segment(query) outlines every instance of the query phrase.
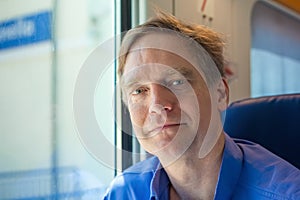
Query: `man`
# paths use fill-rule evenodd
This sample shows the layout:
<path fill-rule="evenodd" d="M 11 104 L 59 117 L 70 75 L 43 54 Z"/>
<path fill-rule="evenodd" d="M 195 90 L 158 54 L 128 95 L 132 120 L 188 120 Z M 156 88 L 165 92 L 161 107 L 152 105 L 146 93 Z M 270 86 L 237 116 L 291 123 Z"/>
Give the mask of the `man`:
<path fill-rule="evenodd" d="M 187 24 L 166 13 L 158 13 L 157 17 L 134 29 L 127 33 L 121 46 L 119 72 L 124 104 L 128 106 L 135 134 L 143 148 L 154 156 L 131 167 L 116 178 L 108 189 L 105 199 L 249 199 L 300 199 L 300 171 L 291 165 L 259 146 L 248 141 L 234 140 L 224 133 L 222 126 L 222 113 L 227 107 L 229 90 L 224 75 L 224 63 L 223 52 L 224 44 L 219 34 L 203 26 Z"/>

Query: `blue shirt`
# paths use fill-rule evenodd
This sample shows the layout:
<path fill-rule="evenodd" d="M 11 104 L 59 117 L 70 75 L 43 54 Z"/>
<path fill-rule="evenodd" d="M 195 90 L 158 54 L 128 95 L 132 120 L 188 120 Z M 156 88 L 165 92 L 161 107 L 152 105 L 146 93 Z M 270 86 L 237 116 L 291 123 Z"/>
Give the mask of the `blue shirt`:
<path fill-rule="evenodd" d="M 229 199 L 238 200 L 275 200 L 300 200 L 300 170 L 265 149 L 259 145 L 245 140 L 233 139 L 226 135 L 223 157 L 219 178 L 215 192 L 215 200 L 225 200 Z M 111 185 L 108 189 L 104 199 L 143 200 L 165 200 L 169 199 L 169 189 L 170 181 L 165 171 L 162 167 L 157 157 L 152 157 L 133 166 L 115 178 Z"/>

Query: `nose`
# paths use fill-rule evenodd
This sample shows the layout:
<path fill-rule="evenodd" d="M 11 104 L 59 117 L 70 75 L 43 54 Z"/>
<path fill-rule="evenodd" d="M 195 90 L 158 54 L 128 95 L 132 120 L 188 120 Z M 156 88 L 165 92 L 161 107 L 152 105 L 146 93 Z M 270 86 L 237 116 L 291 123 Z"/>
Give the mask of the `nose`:
<path fill-rule="evenodd" d="M 169 112 L 173 110 L 174 105 L 176 101 L 176 97 L 169 89 L 162 85 L 156 84 L 152 84 L 150 89 L 151 93 L 151 100 L 149 108 L 149 113 L 153 113 L 160 114 L 163 112 Z"/>

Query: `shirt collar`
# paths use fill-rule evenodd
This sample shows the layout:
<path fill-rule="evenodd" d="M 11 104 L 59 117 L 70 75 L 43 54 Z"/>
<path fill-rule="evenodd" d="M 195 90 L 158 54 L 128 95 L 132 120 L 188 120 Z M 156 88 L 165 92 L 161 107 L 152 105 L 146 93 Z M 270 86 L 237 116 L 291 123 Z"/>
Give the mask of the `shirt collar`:
<path fill-rule="evenodd" d="M 227 199 L 231 199 L 232 195 L 233 197 L 234 187 L 235 189 L 238 182 L 242 168 L 243 156 L 243 154 L 241 150 L 230 137 L 226 134 L 225 135 L 225 144 L 222 162 L 221 167 L 218 184 L 217 184 L 215 196 L 215 200 Z"/>
<path fill-rule="evenodd" d="M 168 177 L 165 171 L 160 163 L 158 163 L 157 167 L 154 173 L 154 175 L 151 182 L 150 193 L 150 199 L 169 199 L 169 184 L 170 182 Z"/>
<path fill-rule="evenodd" d="M 216 189 L 215 196 L 215 200 L 229 199 L 233 196 L 234 188 L 236 188 L 236 185 L 238 182 L 242 168 L 243 154 L 241 150 L 229 136 L 225 133 L 225 144 L 220 173 L 219 178 Z M 150 188 L 150 199 L 169 199 L 169 187 L 170 181 L 165 171 L 158 160 L 156 157 L 157 161 L 157 167 L 152 178 Z"/>

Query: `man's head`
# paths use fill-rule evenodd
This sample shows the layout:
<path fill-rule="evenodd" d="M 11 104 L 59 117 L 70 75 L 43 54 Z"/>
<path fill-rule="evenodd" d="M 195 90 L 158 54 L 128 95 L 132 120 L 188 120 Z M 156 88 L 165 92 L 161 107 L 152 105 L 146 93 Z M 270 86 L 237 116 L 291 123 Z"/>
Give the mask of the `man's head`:
<path fill-rule="evenodd" d="M 199 25 L 195 26 L 186 24 L 167 14 L 161 13 L 157 17 L 134 29 L 127 33 L 123 41 L 120 53 L 119 71 L 124 102 L 128 107 L 135 132 L 142 146 L 148 151 L 156 155 L 166 163 L 170 163 L 178 158 L 187 151 L 200 151 L 204 145 L 203 156 L 207 155 L 215 143 L 220 133 L 220 112 L 226 108 L 227 102 L 228 89 L 222 78 L 223 74 L 223 43 L 218 34 Z"/>

